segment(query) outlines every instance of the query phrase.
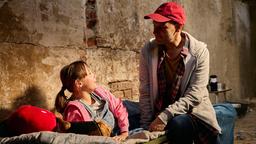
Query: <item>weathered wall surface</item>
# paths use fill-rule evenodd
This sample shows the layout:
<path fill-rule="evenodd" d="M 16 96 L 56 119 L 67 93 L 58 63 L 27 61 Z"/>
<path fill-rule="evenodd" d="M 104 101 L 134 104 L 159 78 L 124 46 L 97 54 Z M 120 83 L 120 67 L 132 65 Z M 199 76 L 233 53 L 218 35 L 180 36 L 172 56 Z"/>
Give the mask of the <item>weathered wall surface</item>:
<path fill-rule="evenodd" d="M 251 45 L 252 37 L 251 29 L 256 23 L 250 20 L 250 15 L 254 17 L 255 13 L 249 11 L 248 4 L 251 6 L 253 4 L 248 2 L 244 3 L 240 1 L 217 1 L 219 0 L 213 2 L 209 8 L 214 9 L 210 15 L 204 16 L 206 19 L 205 23 L 208 28 L 201 31 L 209 34 L 200 37 L 208 44 L 211 57 L 211 66 L 210 70 L 211 74 L 218 74 L 220 82 L 226 83 L 227 87 L 232 88 L 232 92 L 228 92 L 228 99 L 232 101 L 239 100 L 254 99 L 256 94 L 254 80 L 255 82 L 255 67 L 254 69 L 255 62 L 254 58 L 256 53 L 254 53 L 255 46 Z"/>
<path fill-rule="evenodd" d="M 247 96 L 251 98 L 249 99 L 254 99 L 256 98 L 255 94 L 256 94 L 255 84 L 256 76 L 256 53 L 256 12 L 255 14 L 256 6 L 256 1 L 250 0 L 248 0 L 249 8 L 250 24 L 250 42 L 251 46 L 246 48 L 241 48 L 240 50 L 241 52 L 245 52 L 246 54 L 243 55 L 243 60 L 241 60 L 241 64 L 239 64 L 243 67 L 241 68 L 243 80 L 242 84 L 243 84 L 245 91 L 244 89 L 245 96 Z"/>
<path fill-rule="evenodd" d="M 21 1 L 15 0 L 11 1 L 5 0 L 0 2 L 0 80 L 0 88 L 1 98 L 0 103 L 1 119 L 8 114 L 7 112 L 14 109 L 21 104 L 30 104 L 40 106 L 48 109 L 52 108 L 56 93 L 60 90 L 59 71 L 63 65 L 80 58 L 84 58 L 86 54 L 83 49 L 84 25 L 85 20 L 84 11 L 84 4 L 79 0 L 73 0 L 68 3 L 64 1 L 55 1 L 41 0 L 33 1 L 27 0 Z"/>
<path fill-rule="evenodd" d="M 150 20 L 143 20 L 144 15 L 154 11 L 164 0 L 155 1 L 141 0 L 128 1 L 124 0 L 117 1 L 113 0 L 73 0 L 68 2 L 60 0 L 55 1 L 45 0 L 30 1 L 26 0 L 21 1 L 15 0 L 10 1 L 4 0 L 0 2 L 0 91 L 1 95 L 0 104 L 0 119 L 6 116 L 8 111 L 12 110 L 22 104 L 31 104 L 50 109 L 53 107 L 55 96 L 60 89 L 61 85 L 59 78 L 59 72 L 62 66 L 78 59 L 83 59 L 87 61 L 94 73 L 96 73 L 98 82 L 107 87 L 118 97 L 137 100 L 138 98 L 138 74 L 139 52 L 145 41 L 152 37 L 152 24 Z M 211 57 L 211 74 L 217 74 L 220 82 L 224 82 L 233 90 L 228 93 L 228 98 L 232 100 L 255 97 L 255 91 L 253 87 L 253 82 L 256 78 L 248 76 L 247 73 L 255 76 L 256 70 L 250 67 L 255 63 L 251 61 L 255 55 L 251 46 L 256 44 L 250 42 L 250 22 L 251 18 L 255 22 L 255 17 L 249 17 L 248 5 L 237 0 L 215 0 L 207 1 L 195 0 L 191 1 L 175 0 L 184 6 L 187 14 L 187 23 L 184 29 L 207 44 Z"/>
<path fill-rule="evenodd" d="M 187 24 L 185 28 L 188 31 L 200 40 L 201 40 L 207 43 L 210 54 L 210 74 L 216 74 L 218 77 L 218 81 L 226 84 L 227 87 L 232 88 L 232 91 L 227 93 L 229 100 L 237 100 L 246 98 L 251 97 L 255 97 L 255 91 L 248 90 L 254 86 L 249 84 L 254 79 L 250 79 L 245 73 L 249 74 L 252 72 L 249 63 L 254 63 L 248 59 L 248 54 L 251 54 L 253 48 L 251 48 L 250 43 L 250 24 L 248 7 L 247 3 L 243 3 L 240 1 L 235 1 L 229 0 L 223 1 L 219 0 L 207 1 L 201 1 L 197 0 L 195 1 L 188 1 L 184 2 L 184 6 L 187 12 L 188 20 Z"/>
<path fill-rule="evenodd" d="M 87 49 L 87 51 L 91 53 L 87 61 L 92 64 L 92 67 L 97 75 L 100 82 L 108 86 L 113 93 L 118 97 L 138 100 L 138 89 L 139 85 L 138 80 L 138 74 L 139 52 L 145 41 L 153 35 L 151 30 L 152 26 L 150 22 L 146 22 L 143 18 L 145 14 L 153 11 L 162 1 L 139 1 L 141 0 L 129 1 L 124 0 L 118 1 L 109 0 L 99 1 L 91 0 L 86 2 L 86 22 L 87 26 L 85 31 L 85 42 Z"/>
<path fill-rule="evenodd" d="M 0 2 L 1 10 L 0 9 L 1 17 L 1 35 L 0 40 L 1 42 L 20 43 L 28 43 L 46 46 L 56 46 L 73 45 L 77 45 L 82 44 L 83 35 L 84 15 L 84 7 L 81 1 L 77 0 L 68 2 L 69 3 L 59 0 L 55 1 L 45 0 L 47 1 L 42 0 L 32 1 L 28 0 L 20 1 L 16 0 L 10 1 L 6 0 Z"/>

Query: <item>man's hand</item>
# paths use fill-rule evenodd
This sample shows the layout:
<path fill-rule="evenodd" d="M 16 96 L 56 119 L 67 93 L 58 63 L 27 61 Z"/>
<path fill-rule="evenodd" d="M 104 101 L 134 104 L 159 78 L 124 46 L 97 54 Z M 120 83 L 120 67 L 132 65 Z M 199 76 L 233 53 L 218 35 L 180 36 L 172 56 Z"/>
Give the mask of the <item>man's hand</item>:
<path fill-rule="evenodd" d="M 121 142 L 125 140 L 128 136 L 128 132 L 124 132 L 120 134 L 121 135 L 115 136 L 112 138 L 117 142 Z"/>
<path fill-rule="evenodd" d="M 149 127 L 149 131 L 164 131 L 165 126 L 166 126 L 162 121 L 162 120 L 157 117 L 150 125 Z"/>

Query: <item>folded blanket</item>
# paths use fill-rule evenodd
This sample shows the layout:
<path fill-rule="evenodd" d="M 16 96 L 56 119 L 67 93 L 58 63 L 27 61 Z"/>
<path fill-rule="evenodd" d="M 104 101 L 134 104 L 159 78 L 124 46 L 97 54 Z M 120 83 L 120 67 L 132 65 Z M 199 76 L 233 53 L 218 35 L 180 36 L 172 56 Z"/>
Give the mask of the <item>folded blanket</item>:
<path fill-rule="evenodd" d="M 19 136 L 9 137 L 1 137 L 0 139 L 0 143 L 3 144 L 12 144 L 16 143 L 23 144 L 91 144 L 89 143 L 96 144 L 114 144 L 116 143 L 113 139 L 109 137 L 99 136 L 91 136 L 79 134 L 67 133 L 49 132 L 45 131 L 43 132 L 38 132 L 26 134 L 23 134 Z"/>

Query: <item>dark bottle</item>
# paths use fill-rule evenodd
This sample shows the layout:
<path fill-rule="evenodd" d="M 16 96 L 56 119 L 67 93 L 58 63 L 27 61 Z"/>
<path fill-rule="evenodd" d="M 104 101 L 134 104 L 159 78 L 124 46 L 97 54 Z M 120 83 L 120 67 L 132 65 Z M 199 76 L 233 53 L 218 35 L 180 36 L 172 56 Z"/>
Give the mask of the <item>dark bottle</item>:
<path fill-rule="evenodd" d="M 209 82 L 210 86 L 210 91 L 217 91 L 217 83 L 218 83 L 217 79 L 217 75 L 211 75 L 210 78 Z"/>

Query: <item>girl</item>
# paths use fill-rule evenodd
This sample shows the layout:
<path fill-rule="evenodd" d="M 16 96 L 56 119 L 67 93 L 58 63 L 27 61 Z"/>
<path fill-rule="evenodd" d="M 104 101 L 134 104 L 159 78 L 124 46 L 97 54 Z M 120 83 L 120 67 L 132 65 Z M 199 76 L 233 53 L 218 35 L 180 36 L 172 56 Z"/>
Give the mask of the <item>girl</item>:
<path fill-rule="evenodd" d="M 84 61 L 76 61 L 72 63 L 63 67 L 60 73 L 60 77 L 62 82 L 62 87 L 56 98 L 55 105 L 57 111 L 63 114 L 63 120 L 71 122 L 80 122 L 95 121 L 100 120 L 104 122 L 107 126 L 113 129 L 115 125 L 115 118 L 116 118 L 120 131 L 120 135 L 114 136 L 113 139 L 117 141 L 122 141 L 126 139 L 128 135 L 128 130 L 129 124 L 128 119 L 128 115 L 127 111 L 122 102 L 122 100 L 117 98 L 108 91 L 101 87 L 96 84 L 96 79 L 94 75 L 90 70 L 87 65 Z M 63 91 L 67 90 L 73 94 L 68 98 Z"/>

